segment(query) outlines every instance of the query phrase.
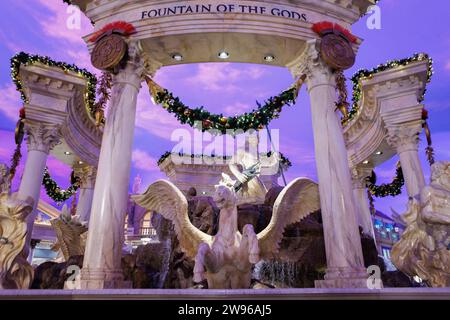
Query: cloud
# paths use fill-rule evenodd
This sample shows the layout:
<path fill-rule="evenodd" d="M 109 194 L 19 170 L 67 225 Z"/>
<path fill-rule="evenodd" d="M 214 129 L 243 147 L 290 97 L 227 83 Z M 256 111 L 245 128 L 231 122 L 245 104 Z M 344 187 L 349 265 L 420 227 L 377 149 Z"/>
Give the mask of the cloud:
<path fill-rule="evenodd" d="M 238 68 L 233 66 L 228 63 L 210 63 L 206 64 L 199 64 L 195 75 L 185 80 L 187 84 L 199 86 L 208 91 L 232 93 L 243 90 L 241 86 L 237 84 L 240 82 L 245 83 L 245 80 L 249 78 L 253 80 L 259 79 L 265 74 L 265 70 L 261 67 L 255 66 L 246 66 L 244 65 Z"/>
<path fill-rule="evenodd" d="M 159 169 L 157 166 L 157 160 L 144 151 L 139 149 L 134 149 L 132 155 L 132 160 L 133 164 L 136 169 L 143 170 L 148 172 L 159 171 Z"/>
<path fill-rule="evenodd" d="M 14 84 L 11 83 L 4 87 L 0 89 L 0 95 L 1 99 L 0 106 L 0 111 L 4 113 L 7 118 L 14 121 L 18 120 L 18 114 L 21 107 L 20 99 L 20 95 L 17 91 Z"/>
<path fill-rule="evenodd" d="M 38 0 L 38 2 L 51 12 L 51 15 L 45 19 L 40 19 L 40 24 L 44 33 L 48 36 L 66 41 L 75 44 L 85 46 L 82 36 L 83 36 L 91 32 L 93 28 L 89 21 L 79 9 L 73 6 L 68 6 L 61 1 L 59 5 L 47 0 Z M 79 15 L 80 22 L 79 28 L 69 28 L 68 21 L 73 15 Z"/>

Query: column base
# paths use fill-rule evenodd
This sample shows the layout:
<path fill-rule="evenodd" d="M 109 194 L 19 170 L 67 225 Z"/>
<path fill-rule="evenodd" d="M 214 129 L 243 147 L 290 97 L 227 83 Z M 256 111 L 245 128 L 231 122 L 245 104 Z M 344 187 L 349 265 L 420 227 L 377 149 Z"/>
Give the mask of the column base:
<path fill-rule="evenodd" d="M 315 280 L 315 288 L 362 288 L 369 289 L 368 281 L 369 283 L 372 280 L 368 280 L 369 276 L 365 269 L 334 268 L 332 269 L 328 269 L 326 274 L 323 280 Z M 380 288 L 381 290 L 382 284 Z M 381 279 L 378 280 L 381 281 Z"/>
<path fill-rule="evenodd" d="M 75 285 L 77 289 L 87 290 L 106 289 L 132 289 L 132 281 L 124 281 L 123 278 L 122 270 L 86 269 L 81 269 L 81 277 L 79 285 Z"/>

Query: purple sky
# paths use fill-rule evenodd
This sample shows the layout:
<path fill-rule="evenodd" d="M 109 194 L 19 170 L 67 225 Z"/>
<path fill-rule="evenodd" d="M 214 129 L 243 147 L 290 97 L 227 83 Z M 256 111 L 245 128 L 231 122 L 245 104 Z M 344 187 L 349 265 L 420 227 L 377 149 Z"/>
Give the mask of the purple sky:
<path fill-rule="evenodd" d="M 450 4 L 447 0 L 424 1 L 420 0 L 383 0 L 380 4 L 382 11 L 382 30 L 368 30 L 365 17 L 354 26 L 353 33 L 365 39 L 360 49 L 355 67 L 345 73 L 349 78 L 358 68 L 371 68 L 390 59 L 409 57 L 416 52 L 428 52 L 434 60 L 435 75 L 429 85 L 425 103 L 430 112 L 430 123 L 437 160 L 450 160 L 450 34 L 448 27 Z M 19 51 L 48 55 L 57 60 L 73 63 L 95 72 L 90 64 L 86 46 L 80 37 L 92 31 L 89 21 L 83 17 L 82 30 L 69 30 L 65 27 L 67 6 L 60 0 L 3 0 L 0 23 L 0 162 L 8 162 L 14 149 L 13 132 L 21 101 L 10 79 L 9 58 Z M 182 98 L 185 103 L 192 106 L 204 105 L 209 111 L 231 115 L 253 109 L 256 100 L 260 101 L 277 94 L 291 85 L 293 80 L 287 69 L 255 65 L 223 63 L 219 64 L 200 64 L 166 67 L 159 71 L 156 80 Z M 153 106 L 144 86 L 138 100 L 138 114 L 133 156 L 132 177 L 139 173 L 142 177 L 144 187 L 156 179 L 164 177 L 156 165 L 156 161 L 164 152 L 172 149 L 174 143 L 170 141 L 170 135 L 174 129 L 180 127 L 179 123 L 158 106 Z M 284 110 L 280 118 L 271 123 L 271 129 L 280 128 L 281 150 L 294 164 L 287 174 L 288 181 L 301 175 L 316 179 L 309 99 L 303 88 L 298 99 L 297 105 Z M 50 158 L 48 165 L 53 177 L 64 187 L 68 185 L 70 168 Z M 390 207 L 402 212 L 407 199 L 404 195 L 394 198 L 376 199 L 376 208 L 390 214 Z M 395 158 L 376 169 L 380 182 L 389 182 L 395 174 Z M 420 152 L 427 179 L 429 174 L 423 143 Z M 24 158 L 16 179 L 20 178 L 23 168 Z M 43 198 L 48 199 L 42 191 Z"/>

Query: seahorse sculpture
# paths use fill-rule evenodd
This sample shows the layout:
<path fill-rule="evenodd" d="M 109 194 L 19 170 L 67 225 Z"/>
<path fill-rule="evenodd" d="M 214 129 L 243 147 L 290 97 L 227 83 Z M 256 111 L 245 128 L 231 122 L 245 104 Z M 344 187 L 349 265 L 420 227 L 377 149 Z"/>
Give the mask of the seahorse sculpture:
<path fill-rule="evenodd" d="M 33 269 L 28 262 L 23 250 L 26 242 L 27 228 L 26 218 L 33 211 L 33 199 L 22 200 L 18 199 L 17 194 L 10 195 L 9 193 L 5 192 L 0 194 L 0 289 L 28 289 L 33 277 Z"/>
<path fill-rule="evenodd" d="M 84 254 L 85 244 L 86 240 L 85 236 L 88 229 L 86 225 L 87 223 L 80 220 L 79 216 L 72 216 L 69 211 L 66 205 L 64 205 L 60 215 L 58 218 L 51 220 L 51 224 L 53 227 L 57 236 L 58 241 L 55 245 L 53 250 L 58 249 L 62 251 L 65 261 L 74 256 L 80 256 Z"/>
<path fill-rule="evenodd" d="M 237 206 L 238 198 L 237 194 L 242 186 L 240 181 L 234 181 L 227 174 L 222 174 L 222 179 L 219 184 L 215 186 L 214 200 L 220 211 L 218 232 L 215 236 L 211 236 L 199 230 L 190 222 L 188 214 L 188 202 L 182 192 L 171 182 L 164 180 L 160 180 L 151 185 L 144 194 L 131 197 L 137 204 L 149 210 L 158 212 L 173 223 L 181 248 L 190 258 L 195 259 L 194 274 L 194 282 L 200 282 L 207 279 L 209 289 L 228 289 L 249 288 L 251 284 L 251 276 L 252 266 L 262 259 L 271 259 L 278 251 L 285 227 L 301 220 L 311 213 L 320 209 L 319 193 L 317 184 L 307 178 L 299 178 L 291 182 L 279 195 L 274 205 L 272 218 L 269 225 L 257 235 L 251 225 L 244 226 L 242 234 L 238 231 L 237 216 Z M 245 174 L 248 178 L 243 180 L 245 184 L 255 173 L 251 167 Z"/>
<path fill-rule="evenodd" d="M 398 269 L 411 276 L 418 276 L 424 281 L 433 287 L 450 287 L 450 162 L 436 162 L 431 169 L 431 184 L 423 188 L 418 198 L 414 198 L 409 200 L 407 212 L 401 216 L 406 223 L 407 227 L 400 240 L 393 247 L 391 254 L 391 258 L 393 263 Z"/>

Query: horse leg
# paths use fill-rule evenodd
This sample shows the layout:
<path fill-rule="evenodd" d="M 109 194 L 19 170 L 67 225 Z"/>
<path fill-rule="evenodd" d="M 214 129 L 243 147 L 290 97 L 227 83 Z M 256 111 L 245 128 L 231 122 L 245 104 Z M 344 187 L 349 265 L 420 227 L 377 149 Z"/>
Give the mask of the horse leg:
<path fill-rule="evenodd" d="M 198 283 L 203 281 L 204 279 L 205 281 L 205 256 L 208 251 L 210 251 L 210 249 L 209 245 L 205 243 L 201 243 L 199 246 L 197 254 L 195 259 L 194 272 L 194 276 L 193 278 L 194 282 Z"/>

